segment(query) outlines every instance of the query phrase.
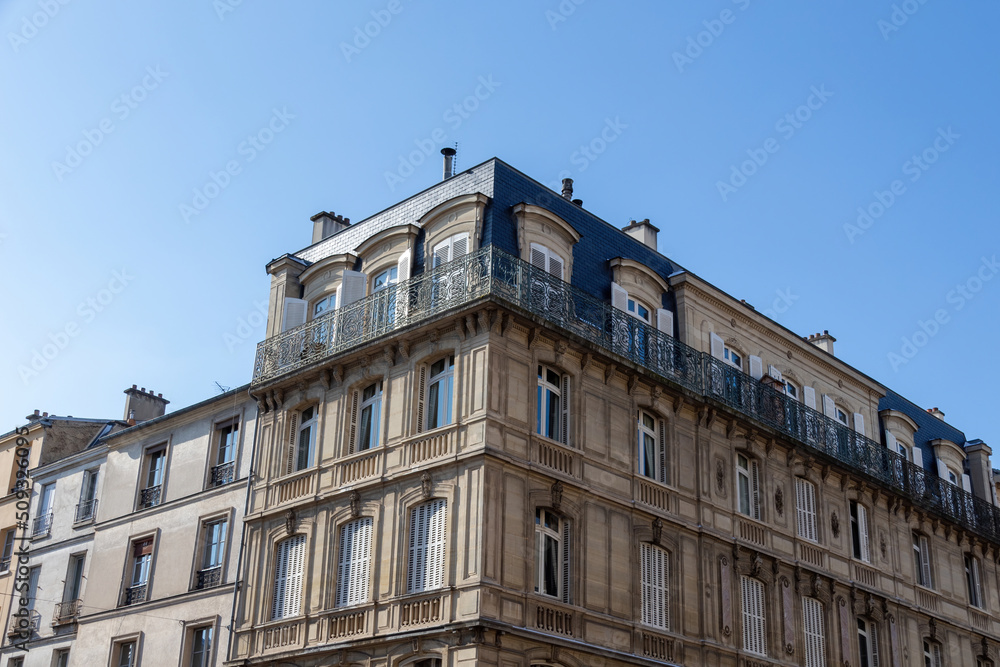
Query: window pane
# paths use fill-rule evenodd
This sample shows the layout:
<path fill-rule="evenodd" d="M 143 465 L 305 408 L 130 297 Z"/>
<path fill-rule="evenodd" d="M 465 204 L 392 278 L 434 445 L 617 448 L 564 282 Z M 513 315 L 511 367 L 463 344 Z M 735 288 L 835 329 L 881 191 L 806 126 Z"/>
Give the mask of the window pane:
<path fill-rule="evenodd" d="M 559 440 L 559 424 L 560 404 L 559 395 L 551 390 L 547 390 L 546 426 L 544 435 L 555 440 Z"/>
<path fill-rule="evenodd" d="M 558 596 L 558 554 L 559 548 L 558 541 L 553 537 L 546 535 L 544 538 L 545 549 L 544 547 L 543 593 L 554 596 Z"/>
<path fill-rule="evenodd" d="M 427 401 L 427 428 L 432 429 L 436 428 L 440 425 L 438 412 L 439 408 L 440 381 L 432 384 L 429 389 Z"/>

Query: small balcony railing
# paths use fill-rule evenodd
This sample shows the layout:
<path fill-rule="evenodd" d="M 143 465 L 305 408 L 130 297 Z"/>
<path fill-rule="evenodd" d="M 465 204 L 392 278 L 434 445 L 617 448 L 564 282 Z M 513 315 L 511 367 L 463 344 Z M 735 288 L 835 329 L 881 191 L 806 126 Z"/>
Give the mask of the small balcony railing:
<path fill-rule="evenodd" d="M 158 486 L 149 487 L 141 490 L 140 493 L 139 503 L 140 509 L 153 507 L 161 503 L 161 497 L 162 485 L 156 485 Z"/>
<path fill-rule="evenodd" d="M 222 583 L 222 565 L 215 567 L 204 569 L 197 572 L 196 588 L 200 590 L 215 587 Z"/>
<path fill-rule="evenodd" d="M 66 601 L 56 604 L 53 616 L 53 625 L 64 624 L 74 622 L 79 618 L 81 607 L 81 599 L 73 599 L 75 600 Z"/>
<path fill-rule="evenodd" d="M 95 519 L 97 506 L 98 502 L 96 498 L 91 500 L 83 501 L 76 505 L 75 523 L 82 523 L 92 521 Z"/>
<path fill-rule="evenodd" d="M 40 627 L 41 616 L 40 613 L 34 610 L 28 610 L 26 615 L 19 614 L 19 609 L 15 606 L 9 621 L 7 632 L 9 637 L 19 636 L 24 637 L 29 637 L 38 631 Z"/>
<path fill-rule="evenodd" d="M 231 461 L 213 467 L 211 471 L 211 486 L 216 487 L 231 483 L 235 480 L 235 461 Z"/>
<path fill-rule="evenodd" d="M 32 538 L 48 535 L 50 533 L 53 517 L 53 513 L 52 512 L 34 518 L 32 524 Z"/>
<path fill-rule="evenodd" d="M 146 601 L 148 584 L 146 583 L 132 585 L 124 590 L 122 605 L 127 606 L 137 604 Z"/>

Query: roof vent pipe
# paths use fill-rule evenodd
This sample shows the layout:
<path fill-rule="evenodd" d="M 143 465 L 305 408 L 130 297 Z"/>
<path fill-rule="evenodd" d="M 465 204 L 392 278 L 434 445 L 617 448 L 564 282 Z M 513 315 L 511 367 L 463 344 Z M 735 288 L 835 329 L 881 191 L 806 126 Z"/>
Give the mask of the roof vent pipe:
<path fill-rule="evenodd" d="M 561 193 L 562 197 L 568 200 L 573 200 L 573 179 L 569 178 L 563 178 L 562 181 L 562 191 Z"/>
<path fill-rule="evenodd" d="M 445 148 L 441 149 L 441 153 L 444 157 L 443 176 L 443 180 L 447 180 L 453 176 L 453 162 L 456 152 L 455 148 Z"/>

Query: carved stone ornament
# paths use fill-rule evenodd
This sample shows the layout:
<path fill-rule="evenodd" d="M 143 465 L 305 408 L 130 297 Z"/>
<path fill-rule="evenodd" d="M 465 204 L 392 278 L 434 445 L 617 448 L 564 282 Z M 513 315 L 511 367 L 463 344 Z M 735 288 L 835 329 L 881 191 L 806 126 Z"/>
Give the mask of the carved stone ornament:
<path fill-rule="evenodd" d="M 716 479 L 718 494 L 725 496 L 725 464 L 721 459 L 717 459 L 716 472 Z"/>
<path fill-rule="evenodd" d="M 551 487 L 551 503 L 553 508 L 557 510 L 560 508 L 563 492 L 563 485 L 557 480 Z"/>
<path fill-rule="evenodd" d="M 652 524 L 653 542 L 659 544 L 662 536 L 663 524 L 660 518 L 656 518 Z"/>
<path fill-rule="evenodd" d="M 774 498 L 774 502 L 776 511 L 779 516 L 783 516 L 783 494 L 782 487 L 778 486 L 775 491 Z"/>
<path fill-rule="evenodd" d="M 840 532 L 840 525 L 838 516 L 835 510 L 831 515 L 831 530 L 834 538 L 839 538 Z"/>
<path fill-rule="evenodd" d="M 286 532 L 289 536 L 294 533 L 296 529 L 297 519 L 296 514 L 294 509 L 289 509 L 284 513 L 285 522 L 285 526 Z"/>
<path fill-rule="evenodd" d="M 423 496 L 425 498 L 429 498 L 432 493 L 432 482 L 431 475 L 425 471 L 421 477 L 421 484 Z"/>
<path fill-rule="evenodd" d="M 887 546 L 884 531 L 880 535 L 880 549 L 881 557 L 883 561 L 887 560 Z"/>
<path fill-rule="evenodd" d="M 360 516 L 361 508 L 361 498 L 360 494 L 357 490 L 353 490 L 351 494 L 350 498 L 351 516 L 354 518 L 358 518 Z"/>

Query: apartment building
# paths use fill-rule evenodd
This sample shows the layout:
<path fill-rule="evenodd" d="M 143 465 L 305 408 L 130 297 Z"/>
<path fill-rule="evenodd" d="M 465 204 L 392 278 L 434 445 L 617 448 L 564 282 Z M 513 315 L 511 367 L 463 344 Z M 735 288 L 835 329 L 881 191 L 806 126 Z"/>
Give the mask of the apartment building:
<path fill-rule="evenodd" d="M 995 665 L 998 647 L 1000 511 L 996 505 L 989 449 L 836 357 L 829 333 L 800 337 L 656 251 L 658 229 L 646 220 L 618 229 L 583 209 L 567 178 L 560 196 L 496 158 L 453 175 L 446 156 L 445 181 L 358 223 L 326 212 L 314 216 L 312 245 L 272 260 L 267 339 L 259 345 L 251 387 L 259 415 L 246 519 L 247 532 L 228 663 L 426 667 L 480 664 L 502 667 L 662 664 L 764 667 L 774 665 Z"/>

